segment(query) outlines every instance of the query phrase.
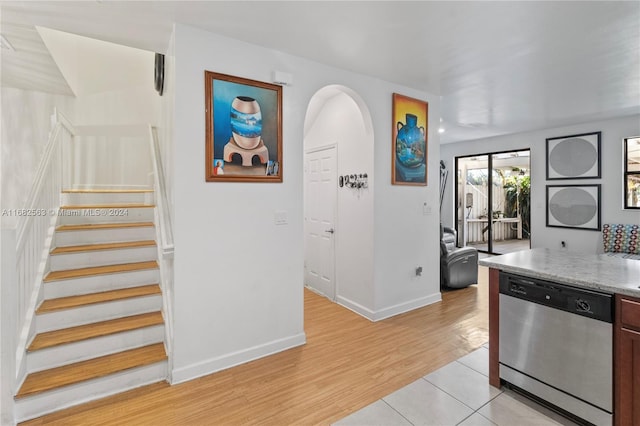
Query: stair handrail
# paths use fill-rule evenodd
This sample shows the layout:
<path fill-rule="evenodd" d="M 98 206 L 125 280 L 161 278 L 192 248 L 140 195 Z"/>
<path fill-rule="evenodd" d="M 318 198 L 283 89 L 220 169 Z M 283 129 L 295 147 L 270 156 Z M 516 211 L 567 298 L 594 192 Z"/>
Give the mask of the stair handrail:
<path fill-rule="evenodd" d="M 47 255 L 53 242 L 54 230 L 61 202 L 61 193 L 64 183 L 64 171 L 66 164 L 63 152 L 72 141 L 75 133 L 74 127 L 64 115 L 56 110 L 52 116 L 53 128 L 44 149 L 23 209 L 16 209 L 17 220 L 14 229 L 8 229 L 7 234 L 12 240 L 11 264 L 3 264 L 3 268 L 8 267 L 7 274 L 3 269 L 3 286 L 10 286 L 13 290 L 12 298 L 16 302 L 12 313 L 15 317 L 12 345 L 16 357 L 11 360 L 16 372 L 15 378 L 18 384 L 24 378 L 26 367 L 24 357 L 26 346 L 33 332 L 32 321 L 36 307 L 42 297 L 41 286 L 47 265 Z"/>
<path fill-rule="evenodd" d="M 72 138 L 76 133 L 74 126 L 65 115 L 55 109 L 53 117 L 55 124 L 51 132 L 38 166 L 24 209 L 27 212 L 35 212 L 38 208 L 39 197 L 42 187 L 46 170 L 49 166 L 52 160 L 53 154 L 58 147 L 59 136 L 65 129 Z M 25 242 L 25 234 L 35 215 L 23 215 L 18 217 L 17 226 L 17 244 L 16 251 L 19 252 L 23 249 Z M 47 216 L 51 216 L 51 212 L 47 212 Z M 60 204 L 54 207 L 56 211 Z M 59 196 L 61 191 L 57 191 Z"/>
<path fill-rule="evenodd" d="M 173 277 L 174 245 L 170 205 L 168 200 L 166 180 L 156 130 L 153 126 L 149 125 L 149 137 L 152 159 L 154 190 L 156 197 L 157 227 L 156 232 L 159 237 L 159 256 L 160 282 L 163 295 L 163 311 L 165 322 L 165 342 L 167 351 L 169 355 L 169 371 L 172 371 L 173 335 Z"/>
<path fill-rule="evenodd" d="M 154 176 L 154 189 L 157 196 L 156 204 L 160 221 L 160 231 L 162 252 L 164 256 L 172 255 L 174 250 L 172 223 L 170 209 L 170 205 L 168 201 L 166 182 L 158 141 L 154 127 L 149 124 L 149 137 L 152 156 L 152 161 Z"/>

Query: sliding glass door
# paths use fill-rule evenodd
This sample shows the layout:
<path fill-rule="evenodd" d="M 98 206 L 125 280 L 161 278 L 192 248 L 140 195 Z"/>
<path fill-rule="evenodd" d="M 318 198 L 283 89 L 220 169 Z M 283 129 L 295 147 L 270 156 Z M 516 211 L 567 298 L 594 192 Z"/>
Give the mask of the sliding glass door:
<path fill-rule="evenodd" d="M 530 169 L 529 149 L 509 152 L 495 153 L 456 158 L 456 225 L 458 233 L 458 246 L 472 246 L 483 252 L 494 254 L 501 254 L 530 248 L 529 203 L 529 173 Z"/>
<path fill-rule="evenodd" d="M 487 223 L 486 219 L 490 205 L 488 157 L 487 155 L 478 155 L 480 156 L 456 158 L 457 180 L 457 218 L 458 246 L 472 245 L 479 250 L 489 252 L 489 244 Z"/>

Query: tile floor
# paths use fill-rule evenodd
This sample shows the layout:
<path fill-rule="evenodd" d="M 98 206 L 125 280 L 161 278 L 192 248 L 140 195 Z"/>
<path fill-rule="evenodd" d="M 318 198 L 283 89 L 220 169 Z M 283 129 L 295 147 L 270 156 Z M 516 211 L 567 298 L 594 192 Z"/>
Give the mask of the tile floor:
<path fill-rule="evenodd" d="M 488 349 L 486 345 L 479 349 L 418 380 L 335 423 L 336 426 L 354 425 L 363 426 L 429 425 L 446 426 L 450 425 L 471 426 L 496 425 L 512 426 L 545 425 L 576 425 L 573 422 L 520 395 L 509 390 L 499 390 L 490 386 L 488 382 Z"/>

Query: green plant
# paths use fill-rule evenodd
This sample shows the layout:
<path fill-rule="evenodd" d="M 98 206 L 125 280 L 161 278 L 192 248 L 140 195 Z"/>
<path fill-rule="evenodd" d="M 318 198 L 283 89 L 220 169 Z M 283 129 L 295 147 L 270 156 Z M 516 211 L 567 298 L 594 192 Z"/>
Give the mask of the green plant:
<path fill-rule="evenodd" d="M 488 177 L 486 169 L 468 169 L 466 179 L 467 184 L 476 186 L 480 186 L 487 185 L 488 181 Z"/>
<path fill-rule="evenodd" d="M 517 217 L 519 210 L 522 221 L 523 235 L 530 237 L 530 176 L 523 176 L 517 175 L 506 178 L 504 182 L 505 196 L 505 204 L 504 208 L 506 217 Z"/>

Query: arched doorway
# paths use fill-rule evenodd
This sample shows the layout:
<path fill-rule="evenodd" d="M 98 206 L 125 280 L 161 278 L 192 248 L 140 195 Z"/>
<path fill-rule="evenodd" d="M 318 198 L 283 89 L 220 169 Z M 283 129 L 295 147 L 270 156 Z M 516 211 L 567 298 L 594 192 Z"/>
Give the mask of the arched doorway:
<path fill-rule="evenodd" d="M 331 85 L 321 89 L 311 98 L 305 118 L 304 129 L 304 184 L 305 286 L 347 307 L 370 306 L 373 299 L 373 222 L 374 142 L 372 121 L 367 106 L 357 93 L 345 86 Z"/>

